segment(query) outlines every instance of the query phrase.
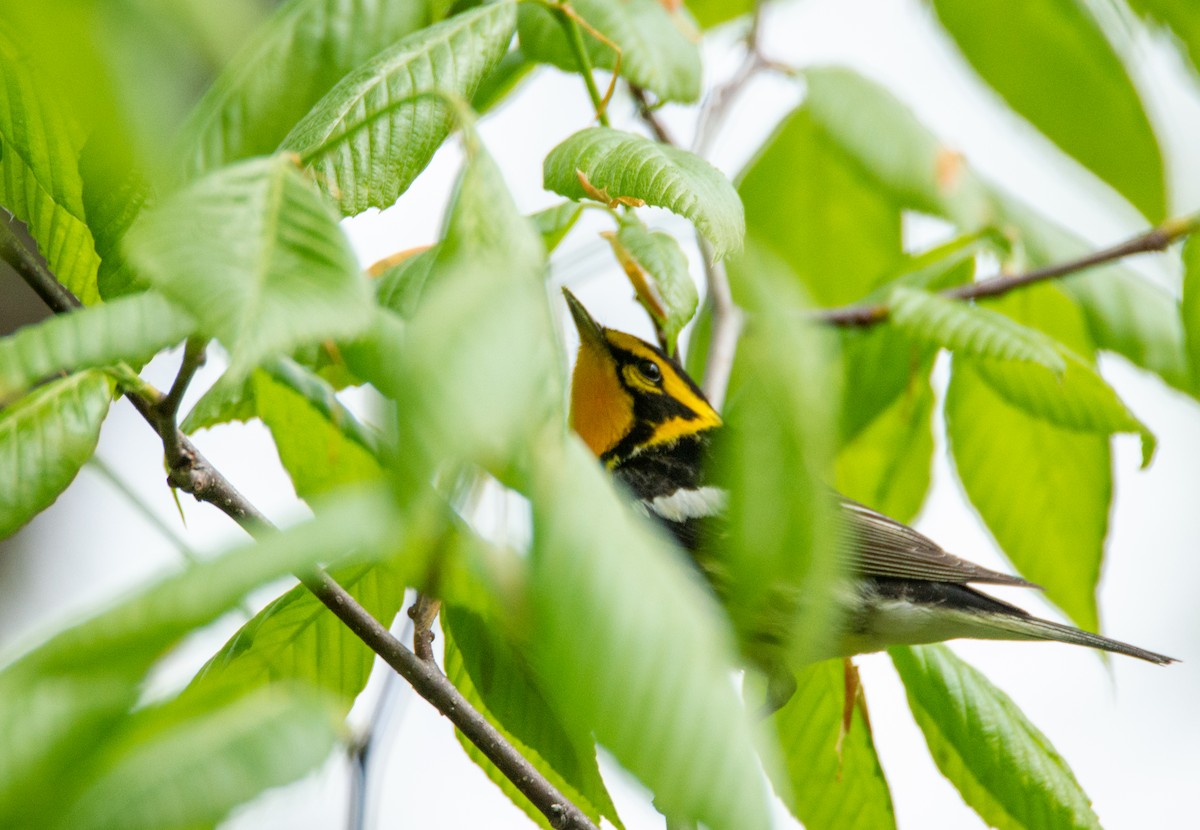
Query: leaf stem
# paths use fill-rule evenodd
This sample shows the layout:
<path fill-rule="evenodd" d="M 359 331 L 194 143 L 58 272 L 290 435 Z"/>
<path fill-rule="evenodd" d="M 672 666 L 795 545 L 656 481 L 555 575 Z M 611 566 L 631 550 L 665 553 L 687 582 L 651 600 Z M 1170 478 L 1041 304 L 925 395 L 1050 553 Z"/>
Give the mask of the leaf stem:
<path fill-rule="evenodd" d="M 1008 276 L 997 276 L 942 291 L 941 295 L 947 298 L 966 301 L 1000 296 L 1020 288 L 1075 273 L 1140 253 L 1165 251 L 1170 245 L 1200 228 L 1200 213 L 1186 217 L 1170 219 L 1157 226 L 1116 245 L 1090 253 L 1075 259 L 1032 270 L 1023 274 Z M 865 328 L 881 323 L 888 318 L 891 309 L 885 304 L 855 304 L 817 311 L 807 317 L 811 321 L 844 328 Z"/>
<path fill-rule="evenodd" d="M 590 830 L 599 829 L 525 758 L 459 692 L 433 661 L 421 660 L 382 625 L 324 570 L 318 567 L 296 574 L 299 581 L 375 653 L 410 683 L 416 691 L 446 717 L 538 808 L 555 828 Z M 256 539 L 276 531 L 270 520 L 217 470 L 174 425 L 174 415 L 161 406 L 166 397 L 156 390 L 152 398 L 128 389 L 125 396 L 162 439 L 164 430 L 174 430 L 173 440 L 178 441 L 179 454 L 168 474 L 168 483 L 221 510 Z M 0 222 L 0 256 L 59 314 L 79 308 L 80 302 L 60 285 L 46 266 L 17 240 L 7 223 Z"/>
<path fill-rule="evenodd" d="M 593 68 L 584 43 L 582 33 L 573 11 L 565 2 L 554 8 L 554 12 L 563 28 L 594 106 L 596 118 L 602 126 L 611 127 L 607 112 L 606 101 L 597 87 L 593 73 Z"/>

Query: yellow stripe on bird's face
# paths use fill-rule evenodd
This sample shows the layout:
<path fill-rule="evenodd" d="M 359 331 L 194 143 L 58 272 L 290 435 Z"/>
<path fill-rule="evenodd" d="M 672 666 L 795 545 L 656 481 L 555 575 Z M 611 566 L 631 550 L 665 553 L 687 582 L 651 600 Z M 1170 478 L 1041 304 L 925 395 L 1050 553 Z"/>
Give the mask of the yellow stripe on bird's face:
<path fill-rule="evenodd" d="M 722 424 L 719 416 L 679 365 L 653 346 L 631 335 L 600 327 L 574 296 L 563 289 L 582 340 L 572 379 L 570 424 L 596 455 L 612 466 L 650 447 L 672 444 L 681 438 L 711 429 Z"/>

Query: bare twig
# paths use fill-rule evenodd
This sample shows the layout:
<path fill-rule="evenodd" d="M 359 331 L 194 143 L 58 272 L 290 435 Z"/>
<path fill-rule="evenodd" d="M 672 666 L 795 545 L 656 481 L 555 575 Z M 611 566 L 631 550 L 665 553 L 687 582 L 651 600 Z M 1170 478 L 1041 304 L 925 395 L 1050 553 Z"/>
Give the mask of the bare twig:
<path fill-rule="evenodd" d="M 157 418 L 160 422 L 158 430 L 163 442 L 165 456 L 169 469 L 185 462 L 183 449 L 179 439 L 182 433 L 177 428 L 178 413 L 185 393 L 196 373 L 206 360 L 206 341 L 201 338 L 192 337 L 187 340 L 180 368 L 170 390 L 155 406 Z"/>
<path fill-rule="evenodd" d="M 432 625 L 440 609 L 441 601 L 425 593 L 419 593 L 414 602 L 407 612 L 414 625 L 413 637 L 414 651 L 419 658 L 426 661 L 433 661 L 432 644 L 434 640 Z"/>
<path fill-rule="evenodd" d="M 644 88 L 630 83 L 629 88 L 634 100 L 638 107 L 639 116 L 650 129 L 658 141 L 670 145 L 678 145 L 662 122 L 658 117 L 654 107 L 649 100 Z"/>
<path fill-rule="evenodd" d="M 993 277 L 940 292 L 943 297 L 965 301 L 1000 296 L 1016 289 L 1075 273 L 1136 254 L 1163 251 L 1176 241 L 1188 235 L 1200 227 L 1200 214 L 1187 217 L 1168 220 L 1162 224 L 1114 246 L 1091 253 L 1076 259 L 1037 269 L 1018 275 Z M 812 321 L 845 328 L 865 328 L 883 322 L 888 318 L 889 310 L 886 304 L 858 304 L 817 311 L 808 316 Z"/>
<path fill-rule="evenodd" d="M 795 70 L 765 56 L 760 50 L 760 35 L 762 30 L 763 12 L 767 0 L 759 0 L 755 4 L 749 29 L 744 40 L 746 54 L 741 64 L 729 80 L 713 89 L 706 98 L 699 114 L 691 150 L 698 155 L 707 156 L 733 104 L 744 91 L 751 80 L 761 71 L 768 70 L 791 73 Z"/>
<path fill-rule="evenodd" d="M 555 828 L 581 828 L 596 830 L 595 825 L 502 736 L 460 693 L 432 661 L 424 662 L 398 640 L 327 573 L 318 567 L 296 575 L 303 585 L 371 649 L 474 743 L 548 819 Z M 254 537 L 261 537 L 275 531 L 273 524 L 222 475 L 207 460 L 174 425 L 174 417 L 163 417 L 165 395 L 144 395 L 145 383 L 136 390 L 126 390 L 126 397 L 157 433 L 172 428 L 179 443 L 178 466 L 171 468 L 167 478 L 172 485 L 219 508 Z M 5 223 L 0 222 L 0 255 L 56 312 L 65 313 L 80 307 L 79 301 L 57 283 L 51 271 L 31 252 L 19 253 L 13 244 L 22 247 Z"/>
<path fill-rule="evenodd" d="M 725 264 L 714 260 L 711 247 L 703 237 L 697 234 L 705 269 L 708 301 L 711 305 L 711 328 L 702 387 L 711 404 L 718 410 L 722 407 L 732 368 L 741 327 L 741 314 L 733 300 Z"/>
<path fill-rule="evenodd" d="M 368 721 L 359 738 L 347 748 L 351 770 L 347 830 L 365 830 L 376 823 L 371 821 L 372 781 L 372 764 L 382 739 L 388 732 L 389 725 L 398 715 L 402 717 L 409 701 L 397 672 L 387 672 L 383 678 L 382 686 Z M 413 628 L 412 621 L 406 621 L 398 635 L 399 641 L 404 642 Z"/>

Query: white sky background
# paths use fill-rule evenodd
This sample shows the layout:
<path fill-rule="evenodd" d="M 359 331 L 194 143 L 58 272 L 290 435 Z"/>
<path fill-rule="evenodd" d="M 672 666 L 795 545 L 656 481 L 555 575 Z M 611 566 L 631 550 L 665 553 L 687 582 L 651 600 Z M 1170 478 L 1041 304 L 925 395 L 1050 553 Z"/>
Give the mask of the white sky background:
<path fill-rule="evenodd" d="M 1118 359 L 1105 359 L 1103 369 L 1127 402 L 1160 438 L 1159 454 L 1150 471 L 1140 471 L 1136 438 L 1116 440 L 1116 497 L 1100 599 L 1105 633 L 1185 660 L 1167 669 L 1116 656 L 1106 665 L 1087 649 L 1052 644 L 958 643 L 954 649 L 1014 698 L 1072 766 L 1107 829 L 1174 826 L 1197 813 L 1196 783 L 1200 778 L 1200 614 L 1192 592 L 1200 580 L 1200 407 Z M 1084 177 L 1028 126 L 1012 120 L 937 34 L 917 0 L 808 0 L 772 8 L 764 34 L 764 52 L 787 63 L 845 63 L 886 84 L 933 130 L 981 171 L 1101 246 L 1137 233 L 1144 223 L 1097 184 L 1079 196 L 1078 184 Z M 23 586 L 0 604 L 0 652 L 177 566 L 175 549 L 89 468 L 63 498 L 19 535 L 9 561 L 0 560 L 0 584 Z M 531 823 L 465 758 L 448 723 L 407 689 L 387 725 L 374 768 L 373 826 L 383 828 L 528 828 Z M 892 788 L 900 828 L 968 828 L 984 826 L 934 767 L 886 656 L 860 657 L 877 743 Z M 481 127 L 486 146 L 499 161 L 520 208 L 530 213 L 559 200 L 541 189 L 541 160 L 557 142 L 589 123 L 590 107 L 579 79 L 546 69 Z M 1159 44 L 1138 43 L 1134 52 L 1160 98 L 1151 102 L 1171 168 L 1175 213 L 1200 208 L 1200 163 L 1191 149 L 1200 130 L 1200 90 L 1182 77 L 1176 58 Z M 359 216 L 345 224 L 363 263 L 435 239 L 461 154 L 449 144 L 394 209 Z M 199 434 L 197 443 L 226 475 L 272 518 L 283 523 L 304 516 L 262 427 L 235 426 Z M 555 258 L 555 285 L 566 279 L 603 323 L 649 336 L 649 326 L 594 228 L 577 227 Z M 227 826 L 239 828 L 321 828 L 345 826 L 346 764 L 336 757 L 319 773 L 241 809 Z M 124 476 L 168 524 L 180 527 L 161 469 L 161 452 L 131 408 L 119 403 L 105 427 L 99 455 Z M 938 446 L 932 493 L 917 526 L 949 549 L 990 567 L 1007 568 L 963 496 Z M 732 112 L 714 151 L 714 162 L 732 176 L 802 92 L 794 82 L 764 78 Z M 242 541 L 241 532 L 216 511 L 184 498 L 188 541 L 205 552 Z M 636 783 L 614 768 L 612 792 L 629 830 L 663 826 Z M 165 675 L 186 677 L 240 624 L 232 617 L 192 642 Z M 739 60 L 730 31 L 707 49 L 708 82 L 728 76 Z M 691 114 L 669 107 L 663 114 L 676 137 L 691 139 Z M 152 364 L 150 380 L 168 386 L 178 357 Z M 1030 591 L 1004 594 L 1037 613 L 1054 613 Z M 1177 277 L 1150 260 L 1140 262 L 1147 276 L 1177 287 Z M 651 220 L 689 239 L 687 224 L 656 210 Z M 618 98 L 612 109 L 616 127 L 632 122 L 629 101 Z M 215 364 L 203 372 L 191 399 L 220 372 Z M 796 826 L 780 806 L 779 827 Z M 363 701 L 376 697 L 378 676 Z"/>

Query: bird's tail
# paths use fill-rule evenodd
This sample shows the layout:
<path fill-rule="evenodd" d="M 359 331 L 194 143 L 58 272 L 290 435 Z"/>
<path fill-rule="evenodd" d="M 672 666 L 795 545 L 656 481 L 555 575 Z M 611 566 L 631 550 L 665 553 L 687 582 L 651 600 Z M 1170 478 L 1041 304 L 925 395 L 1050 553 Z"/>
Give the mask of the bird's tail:
<path fill-rule="evenodd" d="M 1129 656 L 1160 665 L 1175 663 L 1177 659 L 1147 650 L 1119 641 L 1088 632 L 1066 625 L 1031 616 L 1011 617 L 993 617 L 987 622 L 1021 639 L 1036 639 L 1062 642 L 1080 645 Z"/>

